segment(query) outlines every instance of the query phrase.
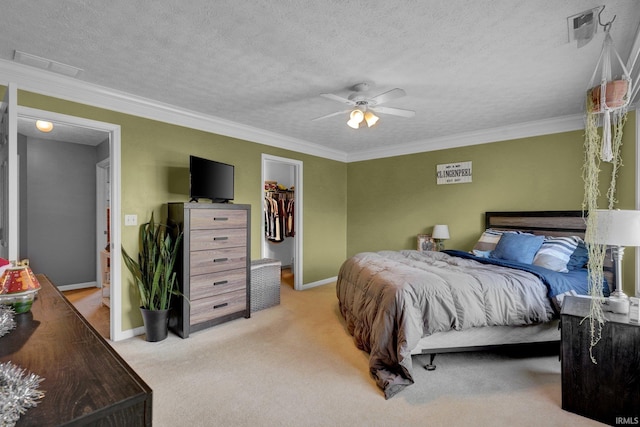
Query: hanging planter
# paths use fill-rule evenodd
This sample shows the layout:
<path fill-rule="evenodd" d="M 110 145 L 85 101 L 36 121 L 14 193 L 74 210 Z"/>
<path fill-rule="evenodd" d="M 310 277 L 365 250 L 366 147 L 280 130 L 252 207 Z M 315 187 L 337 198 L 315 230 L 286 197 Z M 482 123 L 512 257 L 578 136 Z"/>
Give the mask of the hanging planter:
<path fill-rule="evenodd" d="M 601 123 L 602 131 L 601 152 L 600 156 L 603 161 L 609 162 L 613 161 L 613 155 L 612 140 L 621 140 L 622 126 L 626 120 L 627 108 L 630 100 L 631 86 L 630 74 L 626 68 L 615 47 L 609 31 L 611 23 L 604 26 L 606 34 L 600 55 L 586 94 L 586 106 L 587 132 L 592 134 L 585 137 L 594 139 L 593 131 L 597 132 L 597 124 Z M 622 72 L 622 77 L 612 79 L 612 59 L 616 59 Z M 596 126 L 589 127 L 590 122 Z M 596 84 L 599 76 L 600 84 Z"/>
<path fill-rule="evenodd" d="M 631 83 L 630 75 L 615 48 L 610 33 L 611 22 L 605 25 L 605 38 L 599 59 L 586 93 L 585 136 L 584 148 L 585 154 L 583 176 L 585 186 L 583 208 L 587 213 L 587 232 L 584 241 L 591 242 L 602 241 L 597 237 L 597 214 L 600 191 L 599 177 L 601 161 L 611 162 L 612 168 L 607 194 L 607 209 L 614 209 L 616 202 L 616 184 L 618 172 L 621 162 L 620 150 L 622 143 L 623 128 L 626 121 L 628 104 L 630 99 Z M 605 320 L 601 303 L 604 299 L 602 286 L 603 280 L 603 267 L 607 246 L 601 244 L 587 243 L 589 254 L 589 294 L 593 298 L 588 318 L 590 329 L 590 355 L 593 363 L 597 363 L 592 353 L 593 347 L 600 341 L 603 324 Z M 621 78 L 612 79 L 612 54 L 617 59 L 623 74 Z M 596 84 L 599 70 L 600 84 Z M 603 131 L 600 136 L 599 125 Z"/>
<path fill-rule="evenodd" d="M 629 93 L 630 86 L 629 81 L 625 79 L 610 81 L 603 85 L 598 85 L 588 90 L 587 95 L 591 100 L 591 113 L 602 113 L 608 110 L 612 110 L 625 107 L 628 105 Z M 605 93 L 605 102 L 601 104 L 602 93 Z"/>

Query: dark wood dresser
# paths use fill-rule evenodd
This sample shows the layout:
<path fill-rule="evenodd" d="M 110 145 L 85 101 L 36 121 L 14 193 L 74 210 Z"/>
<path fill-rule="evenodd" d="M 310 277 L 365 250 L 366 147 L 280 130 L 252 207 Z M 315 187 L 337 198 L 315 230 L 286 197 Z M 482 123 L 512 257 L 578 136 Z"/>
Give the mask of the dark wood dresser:
<path fill-rule="evenodd" d="M 590 338 L 589 319 L 582 321 L 589 314 L 591 298 L 567 297 L 564 301 L 561 316 L 562 402 L 563 409 L 612 425 L 640 425 L 640 324 L 630 321 L 628 315 L 605 312 L 606 321 L 603 326 L 601 341 L 592 349 L 597 365 L 591 361 L 589 349 Z"/>
<path fill-rule="evenodd" d="M 190 333 L 241 317 L 250 318 L 250 205 L 223 203 L 168 203 L 168 221 L 170 225 L 183 231 L 182 247 L 175 266 L 177 272 L 181 296 L 172 299 L 172 307 L 169 323 L 171 329 L 183 338 L 187 338 Z"/>
<path fill-rule="evenodd" d="M 12 363 L 43 378 L 39 388 L 46 394 L 36 407 L 30 408 L 20 418 L 15 426 L 78 426 L 82 425 L 101 426 L 150 426 L 152 422 L 152 390 L 126 363 L 49 280 L 43 275 L 37 275 L 41 288 L 30 312 L 16 315 L 16 328 L 0 339 L 0 361 Z"/>

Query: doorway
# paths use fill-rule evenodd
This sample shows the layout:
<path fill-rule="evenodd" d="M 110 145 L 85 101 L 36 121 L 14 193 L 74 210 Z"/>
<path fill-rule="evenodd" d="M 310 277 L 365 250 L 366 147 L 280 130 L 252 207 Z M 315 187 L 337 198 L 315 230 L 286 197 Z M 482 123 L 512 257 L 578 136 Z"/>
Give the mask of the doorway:
<path fill-rule="evenodd" d="M 48 138 L 70 145 L 82 144 L 95 146 L 95 154 L 86 166 L 96 174 L 96 187 L 92 190 L 96 193 L 95 217 L 91 218 L 91 234 L 95 234 L 95 241 L 91 239 L 92 248 L 87 249 L 88 253 L 95 254 L 96 268 L 91 271 L 88 281 L 58 287 L 64 290 L 100 285 L 104 282 L 100 274 L 100 251 L 94 248 L 106 249 L 106 238 L 109 238 L 109 249 L 120 246 L 119 194 L 120 170 L 119 160 L 120 146 L 120 127 L 117 125 L 18 106 L 18 133 L 28 141 L 33 122 L 37 119 L 51 121 L 60 132 Z M 121 330 L 121 310 L 120 303 L 110 304 L 109 316 L 109 338 L 115 341 L 126 337 Z M 121 296 L 119 263 L 115 263 L 109 271 L 109 276 L 104 278 L 112 284 L 104 294 L 111 301 L 121 301 Z M 41 142 L 47 140 L 47 135 L 35 134 Z M 28 226 L 28 219 L 25 215 L 21 223 Z M 105 203 L 109 204 L 109 211 L 104 211 Z M 98 186 L 102 186 L 102 195 L 97 190 Z M 21 234 L 25 233 L 26 228 L 20 227 Z M 97 163 L 97 159 L 103 160 Z"/>
<path fill-rule="evenodd" d="M 261 222 L 261 258 L 279 259 L 283 269 L 287 270 L 287 274 L 293 276 L 293 287 L 297 290 L 303 289 L 302 255 L 303 228 L 302 223 L 302 196 L 303 192 L 302 179 L 302 169 L 303 165 L 301 161 L 263 154 L 262 159 L 262 174 L 261 193 L 264 197 L 264 202 L 268 203 L 274 198 L 288 202 L 292 202 L 293 209 L 288 212 L 290 225 L 286 222 L 279 226 L 276 234 L 272 233 L 264 216 L 269 212 L 262 209 L 263 218 Z"/>

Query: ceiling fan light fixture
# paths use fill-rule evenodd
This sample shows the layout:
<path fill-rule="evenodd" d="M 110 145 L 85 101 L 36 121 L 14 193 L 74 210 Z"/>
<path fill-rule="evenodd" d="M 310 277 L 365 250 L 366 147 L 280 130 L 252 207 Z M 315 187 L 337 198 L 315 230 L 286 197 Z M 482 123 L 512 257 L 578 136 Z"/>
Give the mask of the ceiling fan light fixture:
<path fill-rule="evenodd" d="M 38 130 L 44 133 L 48 133 L 52 131 L 53 129 L 53 123 L 48 121 L 42 120 L 36 120 L 36 121 L 35 125 Z"/>
<path fill-rule="evenodd" d="M 347 123 L 350 127 L 354 129 L 358 129 L 360 125 L 364 120 L 365 116 L 365 113 L 361 110 L 357 108 L 353 110 L 352 110 L 350 114 L 350 119 Z"/>
<path fill-rule="evenodd" d="M 374 112 L 368 111 L 364 114 L 364 118 L 366 122 L 368 127 L 371 127 L 376 124 L 379 119 L 380 118 L 373 113 Z"/>
<path fill-rule="evenodd" d="M 356 121 L 352 119 L 347 122 L 347 124 L 348 126 L 354 129 L 358 129 L 360 125 L 361 122 Z"/>
<path fill-rule="evenodd" d="M 352 120 L 358 123 L 361 123 L 364 119 L 365 114 L 362 110 L 355 108 L 357 109 L 352 110 L 350 114 L 350 120 Z"/>

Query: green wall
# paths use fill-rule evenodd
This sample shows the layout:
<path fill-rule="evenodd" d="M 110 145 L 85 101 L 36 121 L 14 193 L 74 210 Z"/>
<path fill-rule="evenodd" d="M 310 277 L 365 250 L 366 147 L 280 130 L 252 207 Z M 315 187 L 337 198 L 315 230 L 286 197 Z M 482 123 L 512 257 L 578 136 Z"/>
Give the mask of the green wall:
<path fill-rule="evenodd" d="M 434 224 L 449 224 L 451 239 L 445 242 L 447 248 L 467 250 L 471 249 L 484 228 L 484 211 L 551 210 L 578 210 L 582 209 L 583 193 L 582 167 L 584 158 L 583 149 L 583 130 L 556 134 L 358 162 L 348 163 L 347 256 L 363 251 L 416 249 L 416 234 L 431 233 Z M 629 114 L 624 136 L 622 152 L 623 162 L 618 181 L 618 209 L 635 209 L 635 114 Z M 473 175 L 471 183 L 444 185 L 436 185 L 436 165 L 441 164 L 472 161 Z M 625 256 L 624 286 L 627 294 L 634 294 L 633 250 L 629 247 L 629 254 Z M 609 179 L 611 169 L 609 164 L 602 164 L 601 182 Z"/>
<path fill-rule="evenodd" d="M 583 193 L 582 169 L 583 157 L 583 131 L 577 131 L 352 163 L 348 164 L 107 110 L 27 92 L 20 91 L 18 105 L 26 106 L 121 125 L 122 142 L 122 214 L 137 214 L 140 222 L 148 217 L 152 210 L 164 218 L 166 201 L 187 201 L 188 171 L 188 155 L 192 154 L 234 164 L 236 168 L 236 203 L 252 204 L 252 258 L 260 257 L 260 233 L 262 217 L 261 153 L 303 161 L 304 206 L 303 221 L 304 228 L 303 265 L 304 282 L 309 283 L 335 276 L 346 257 L 362 251 L 416 248 L 416 234 L 430 232 L 435 223 L 449 224 L 451 239 L 446 242 L 447 248 L 470 249 L 484 228 L 484 212 L 494 210 L 566 210 L 581 209 Z M 618 208 L 633 209 L 635 205 L 635 115 L 631 113 L 625 131 L 623 150 L 623 167 L 619 175 Z M 473 161 L 473 183 L 436 186 L 436 164 Z M 123 265 L 123 331 L 141 325 L 136 298 L 126 270 Z M 634 252 L 629 247 L 625 262 L 625 292 L 634 294 Z M 136 249 L 137 227 L 121 228 L 123 245 L 133 253 Z M 609 165 L 603 163 L 601 180 L 607 180 L 610 172 Z M 6 89 L 0 85 L 0 97 Z"/>
<path fill-rule="evenodd" d="M 318 157 L 187 128 L 23 91 L 18 92 L 18 105 L 121 125 L 121 223 L 124 224 L 124 214 L 137 214 L 139 223 L 148 219 L 153 209 L 157 218 L 166 218 L 166 203 L 170 201 L 188 201 L 188 155 L 192 154 L 234 164 L 236 174 L 234 203 L 252 205 L 251 224 L 251 255 L 254 260 L 260 257 L 262 206 L 261 157 L 262 153 L 303 161 L 303 282 L 310 283 L 335 276 L 346 255 L 346 164 Z M 123 301 L 122 329 L 126 330 L 142 325 L 136 297 L 127 269 L 122 265 Z M 122 227 L 122 244 L 129 253 L 136 253 L 138 227 Z"/>

